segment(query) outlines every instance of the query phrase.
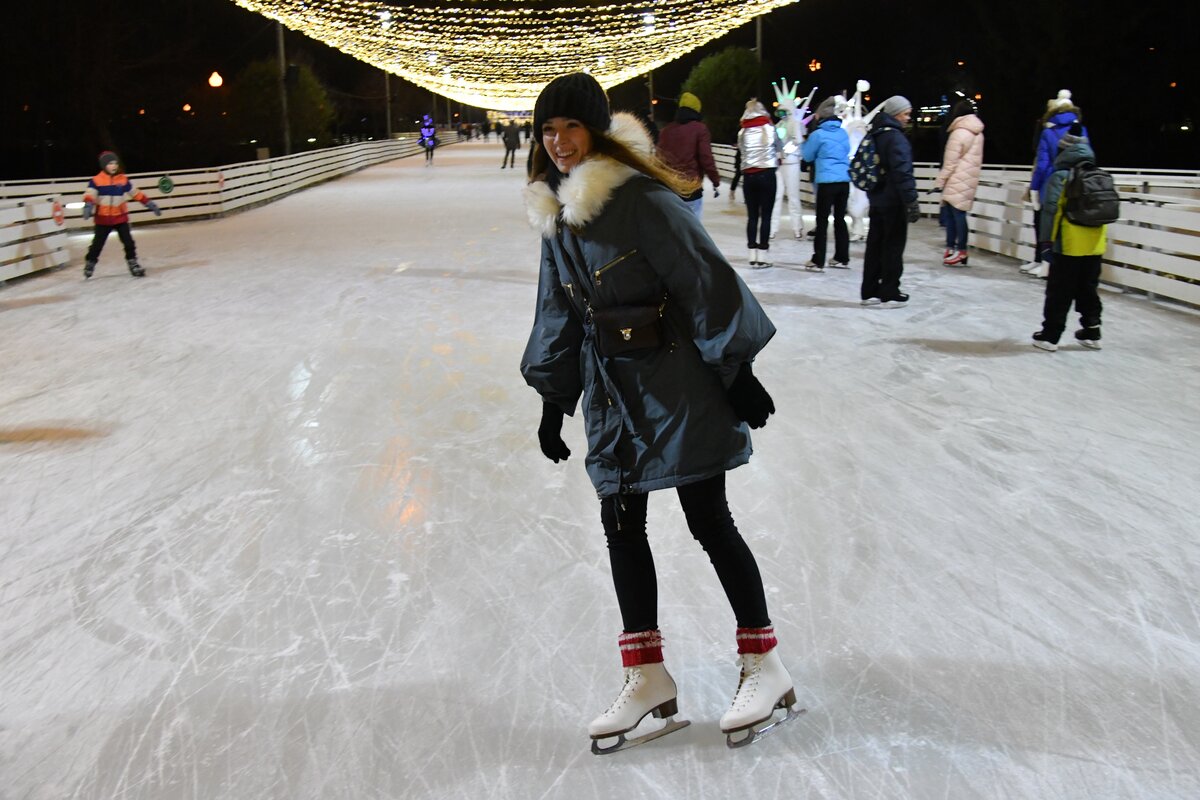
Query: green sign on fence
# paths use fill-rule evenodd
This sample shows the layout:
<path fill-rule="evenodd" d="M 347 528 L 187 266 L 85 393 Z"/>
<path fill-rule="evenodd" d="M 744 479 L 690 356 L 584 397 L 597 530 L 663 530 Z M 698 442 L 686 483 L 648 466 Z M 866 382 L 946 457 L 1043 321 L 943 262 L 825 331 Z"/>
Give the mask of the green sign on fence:
<path fill-rule="evenodd" d="M 175 186 L 174 181 L 169 176 L 163 175 L 158 181 L 158 190 L 164 195 L 169 194 L 172 192 Z"/>

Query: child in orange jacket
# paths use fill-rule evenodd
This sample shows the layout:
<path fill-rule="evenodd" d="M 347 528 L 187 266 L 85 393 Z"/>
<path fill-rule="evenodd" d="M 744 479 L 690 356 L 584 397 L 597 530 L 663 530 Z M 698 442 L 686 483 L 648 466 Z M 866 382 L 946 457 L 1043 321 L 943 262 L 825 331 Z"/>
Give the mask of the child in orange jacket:
<path fill-rule="evenodd" d="M 162 215 L 158 205 L 135 187 L 121 170 L 118 157 L 112 151 L 105 151 L 99 155 L 100 173 L 90 180 L 84 194 L 83 219 L 95 218 L 95 233 L 85 259 L 84 279 L 92 277 L 98 259 L 108 237 L 115 228 L 124 248 L 127 266 L 134 277 L 143 277 L 145 273 L 136 258 L 136 248 L 130 229 L 127 202 L 132 199 L 142 203 L 157 216 Z"/>

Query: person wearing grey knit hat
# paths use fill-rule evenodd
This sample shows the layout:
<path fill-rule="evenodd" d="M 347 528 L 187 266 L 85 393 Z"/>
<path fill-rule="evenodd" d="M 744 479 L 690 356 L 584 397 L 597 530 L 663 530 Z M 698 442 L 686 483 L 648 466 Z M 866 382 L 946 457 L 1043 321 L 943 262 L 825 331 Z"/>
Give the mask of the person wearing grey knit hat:
<path fill-rule="evenodd" d="M 816 116 L 818 121 L 824 120 L 835 116 L 837 109 L 837 96 L 831 96 L 820 103 L 816 110 Z"/>
<path fill-rule="evenodd" d="M 903 130 L 911 119 L 912 103 L 902 96 L 896 94 L 884 101 L 878 109 L 869 133 L 878 158 L 880 179 L 879 185 L 868 194 L 870 209 L 870 224 L 864 258 L 862 286 L 860 292 L 862 305 L 893 308 L 907 305 L 908 295 L 900 291 L 904 252 L 907 240 L 907 225 L 918 221 L 921 215 L 913 172 L 912 148 Z"/>
<path fill-rule="evenodd" d="M 828 223 L 831 213 L 833 219 L 835 248 L 833 259 L 829 262 L 831 267 L 847 269 L 849 264 L 849 233 L 845 218 L 848 204 L 850 183 L 850 139 L 836 113 L 838 95 L 822 101 L 817 110 L 819 123 L 803 144 L 802 159 L 814 165 L 816 220 L 813 257 L 803 266 L 812 271 L 824 271 Z"/>
<path fill-rule="evenodd" d="M 911 111 L 912 107 L 912 103 L 905 97 L 900 95 L 893 95 L 885 100 L 880 106 L 880 112 L 895 117 L 899 117 L 904 111 Z"/>

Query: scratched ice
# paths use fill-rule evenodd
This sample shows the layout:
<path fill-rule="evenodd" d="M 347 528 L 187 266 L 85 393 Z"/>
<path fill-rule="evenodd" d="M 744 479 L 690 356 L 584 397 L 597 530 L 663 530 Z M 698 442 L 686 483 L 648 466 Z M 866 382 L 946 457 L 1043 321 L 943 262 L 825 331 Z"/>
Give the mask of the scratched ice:
<path fill-rule="evenodd" d="M 861 309 L 857 297 L 863 245 L 852 246 L 853 270 L 804 273 L 810 244 L 780 239 L 775 270 L 741 271 L 780 329 L 756 365 L 780 412 L 756 437 L 754 462 L 728 477 L 735 517 L 757 553 L 785 656 L 808 714 L 746 751 L 728 751 L 716 723 L 735 689 L 733 621 L 705 556 L 690 538 L 670 492 L 651 499 L 651 527 L 661 578 L 661 621 L 687 730 L 605 759 L 590 755 L 584 727 L 618 690 L 617 616 L 578 419 L 567 422 L 572 460 L 556 467 L 537 452 L 538 400 L 516 371 L 534 307 L 538 242 L 524 221 L 518 172 L 500 169 L 498 144 L 444 148 L 430 169 L 416 158 L 379 166 L 226 219 L 137 229 L 146 280 L 131 280 L 112 241 L 92 282 L 79 275 L 86 236 L 71 240 L 72 267 L 0 289 L 0 799 L 501 798 L 1200 798 L 1200 561 L 1195 508 L 1200 492 L 1200 318 L 1181 308 L 1105 291 L 1105 350 L 1040 353 L 1027 340 L 1040 321 L 1043 283 L 1017 275 L 1015 260 L 974 253 L 970 270 L 945 271 L 936 223 L 921 221 L 908 244 L 907 310 Z M 705 203 L 706 224 L 730 256 L 742 256 L 745 212 L 722 195 Z"/>

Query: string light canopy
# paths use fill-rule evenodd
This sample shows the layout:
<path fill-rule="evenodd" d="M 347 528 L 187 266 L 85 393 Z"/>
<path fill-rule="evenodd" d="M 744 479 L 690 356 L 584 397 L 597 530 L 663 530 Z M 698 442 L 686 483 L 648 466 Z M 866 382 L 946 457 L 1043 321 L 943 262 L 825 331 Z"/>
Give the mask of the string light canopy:
<path fill-rule="evenodd" d="M 367 2 L 362 0 L 234 0 L 238 5 L 436 93 L 478 107 L 501 110 L 530 110 L 543 86 L 553 78 L 572 71 L 588 71 L 607 89 L 661 66 L 755 18 L 797 0 L 646 0 L 640 3 L 550 3 L 537 0 L 462 0 L 446 3 Z"/>

